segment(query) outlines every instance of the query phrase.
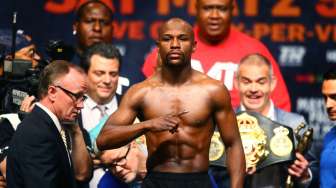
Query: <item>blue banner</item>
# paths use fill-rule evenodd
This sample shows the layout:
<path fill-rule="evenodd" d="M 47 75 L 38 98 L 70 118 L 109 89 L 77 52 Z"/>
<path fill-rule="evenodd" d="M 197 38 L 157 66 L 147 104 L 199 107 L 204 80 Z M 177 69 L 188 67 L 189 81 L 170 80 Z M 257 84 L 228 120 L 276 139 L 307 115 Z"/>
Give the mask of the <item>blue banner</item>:
<path fill-rule="evenodd" d="M 312 0 L 308 1 L 290 0 L 237 0 L 235 4 L 234 19 L 234 25 L 241 30 L 250 35 L 261 40 L 270 50 L 278 63 L 288 87 L 292 103 L 292 110 L 305 115 L 310 126 L 314 127 L 318 135 L 322 135 L 327 129 L 328 119 L 324 107 L 323 99 L 321 95 L 321 88 L 322 74 L 331 67 L 336 67 L 336 0 Z M 153 48 L 158 26 L 164 21 L 171 17 L 180 17 L 194 24 L 195 19 L 195 0 L 104 0 L 112 9 L 115 13 L 114 30 L 114 42 L 121 50 L 124 57 L 121 73 L 125 78 L 121 81 L 123 86 L 123 93 L 127 87 L 143 79 L 141 75 L 141 67 L 148 52 Z M 18 27 L 32 36 L 42 53 L 49 39 L 61 39 L 70 44 L 75 43 L 72 34 L 72 25 L 76 8 L 84 0 L 2 0 L 0 8 L 0 28 L 11 28 L 12 11 L 18 11 Z"/>

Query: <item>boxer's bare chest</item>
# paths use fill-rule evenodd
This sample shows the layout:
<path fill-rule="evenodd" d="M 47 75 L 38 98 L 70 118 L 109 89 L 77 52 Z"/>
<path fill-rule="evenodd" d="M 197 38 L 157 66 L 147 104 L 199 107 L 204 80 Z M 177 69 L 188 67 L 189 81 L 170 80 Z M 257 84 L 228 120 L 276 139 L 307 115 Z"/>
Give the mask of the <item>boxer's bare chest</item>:
<path fill-rule="evenodd" d="M 153 89 L 144 97 L 143 108 L 144 115 L 145 119 L 149 119 L 161 116 L 168 115 L 176 115 L 185 112 L 187 112 L 180 117 L 184 120 L 184 123 L 193 126 L 197 126 L 203 122 L 207 121 L 210 116 L 211 112 L 211 96 L 207 90 L 197 85 L 189 85 L 191 86 L 175 87 L 158 87 Z"/>

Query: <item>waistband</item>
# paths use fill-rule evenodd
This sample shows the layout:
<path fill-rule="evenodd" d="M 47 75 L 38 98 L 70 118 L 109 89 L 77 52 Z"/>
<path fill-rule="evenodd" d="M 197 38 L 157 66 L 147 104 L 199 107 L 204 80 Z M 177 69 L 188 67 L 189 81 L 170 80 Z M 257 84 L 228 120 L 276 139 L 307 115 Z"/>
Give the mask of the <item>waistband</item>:
<path fill-rule="evenodd" d="M 196 180 L 205 179 L 209 179 L 209 176 L 207 171 L 203 172 L 182 173 L 176 173 L 164 172 L 160 172 L 150 171 L 152 172 L 148 172 L 146 177 L 151 178 L 164 179 L 181 180 Z"/>

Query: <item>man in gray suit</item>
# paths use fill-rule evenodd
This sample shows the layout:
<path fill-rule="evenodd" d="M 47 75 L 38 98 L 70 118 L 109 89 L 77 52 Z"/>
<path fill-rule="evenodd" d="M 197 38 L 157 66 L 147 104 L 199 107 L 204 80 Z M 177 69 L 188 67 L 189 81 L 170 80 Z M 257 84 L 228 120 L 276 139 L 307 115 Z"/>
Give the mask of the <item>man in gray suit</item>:
<path fill-rule="evenodd" d="M 235 87 L 238 89 L 241 103 L 240 107 L 237 111 L 250 111 L 259 113 L 281 124 L 286 125 L 294 129 L 301 123 L 306 123 L 303 116 L 293 113 L 286 112 L 276 107 L 270 97 L 271 93 L 274 89 L 276 85 L 276 79 L 273 74 L 271 64 L 267 58 L 259 54 L 250 54 L 242 59 L 239 65 L 235 82 Z M 303 155 L 297 152 L 296 155 L 296 159 L 293 164 L 289 166 L 281 165 L 275 165 L 262 169 L 259 171 L 255 171 L 255 169 L 248 169 L 249 178 L 250 178 L 248 187 L 285 187 L 286 178 L 288 174 L 292 175 L 297 181 L 298 186 L 303 187 L 308 186 L 312 178 L 311 172 L 308 167 L 309 164 Z"/>

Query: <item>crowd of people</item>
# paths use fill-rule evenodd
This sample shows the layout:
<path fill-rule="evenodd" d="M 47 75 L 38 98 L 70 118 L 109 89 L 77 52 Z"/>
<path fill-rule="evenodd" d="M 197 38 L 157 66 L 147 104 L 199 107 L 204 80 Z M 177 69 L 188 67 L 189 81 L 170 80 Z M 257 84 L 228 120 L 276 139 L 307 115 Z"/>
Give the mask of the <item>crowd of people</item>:
<path fill-rule="evenodd" d="M 290 97 L 278 65 L 272 55 L 262 43 L 231 27 L 231 21 L 233 13 L 233 0 L 196 0 L 196 23 L 194 27 L 180 18 L 167 19 L 159 28 L 156 47 L 145 59 L 142 71 L 147 78 L 139 83 L 133 85 L 122 95 L 117 94 L 117 90 L 120 70 L 123 66 L 121 53 L 113 44 L 113 11 L 100 0 L 91 0 L 82 4 L 77 10 L 72 32 L 77 40 L 72 60 L 54 59 L 46 67 L 37 66 L 41 59 L 29 37 L 18 41 L 15 55 L 7 53 L 6 60 L 23 59 L 32 62 L 32 69 L 41 68 L 36 95 L 27 94 L 15 112 L 0 115 L 0 188 L 33 187 L 81 187 L 85 188 L 164 187 L 220 187 L 249 187 L 286 187 L 288 174 L 294 179 L 294 187 L 336 187 L 334 151 L 335 129 L 331 129 L 325 137 L 322 148 L 315 148 L 313 143 L 307 153 L 294 152 L 293 159 L 290 163 L 280 163 L 260 169 L 246 166 L 244 152 L 246 148 L 240 134 L 235 114 L 244 111 L 256 113 L 293 130 L 300 124 L 307 124 L 302 115 L 290 112 Z M 321 92 L 325 101 L 325 108 L 331 121 L 336 121 L 336 68 L 324 74 Z M 212 146 L 212 137 L 214 132 L 218 133 L 225 148 L 225 162 L 219 164 L 209 160 L 209 152 Z M 7 48 L 10 49 L 10 39 L 0 36 L 0 44 L 7 40 Z M 220 72 L 223 68 L 226 72 L 224 77 Z M 1 88 L 0 94 L 9 93 Z M 299 141 L 294 139 L 294 146 Z"/>

